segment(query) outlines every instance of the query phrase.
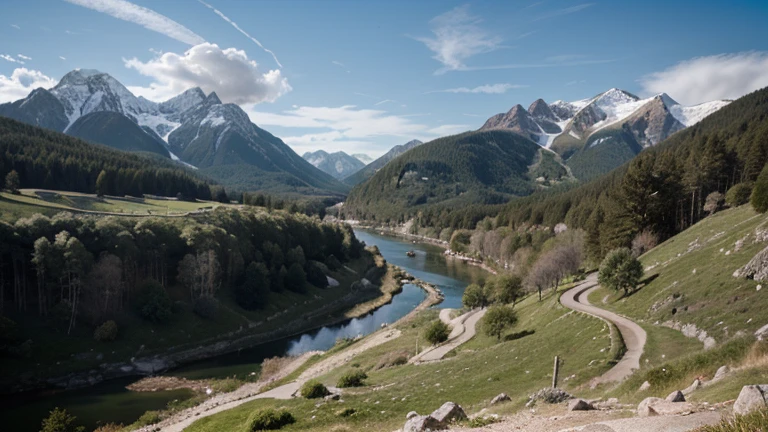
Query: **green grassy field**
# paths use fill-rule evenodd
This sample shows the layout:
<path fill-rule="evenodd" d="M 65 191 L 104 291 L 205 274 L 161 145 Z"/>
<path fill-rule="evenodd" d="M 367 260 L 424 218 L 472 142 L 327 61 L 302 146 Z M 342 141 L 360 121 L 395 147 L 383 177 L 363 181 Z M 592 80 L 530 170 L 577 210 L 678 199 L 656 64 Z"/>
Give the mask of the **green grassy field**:
<path fill-rule="evenodd" d="M 128 215 L 154 216 L 179 215 L 209 207 L 215 207 L 227 204 L 199 201 L 193 202 L 170 199 L 135 198 L 99 197 L 95 195 L 72 192 L 24 189 L 17 195 L 0 191 L 0 219 L 11 222 L 24 217 L 28 217 L 36 213 L 40 213 L 50 216 L 60 211 L 118 213 Z"/>
<path fill-rule="evenodd" d="M 284 430 L 354 431 L 361 430 L 393 430 L 402 426 L 406 413 L 412 410 L 422 413 L 429 413 L 446 401 L 460 403 L 469 414 L 486 407 L 492 398 L 503 391 L 513 396 L 512 402 L 494 407 L 492 411 L 502 413 L 519 409 L 527 400 L 527 395 L 551 384 L 553 356 L 558 355 L 564 360 L 560 371 L 561 387 L 573 390 L 609 368 L 610 337 L 608 328 L 601 320 L 568 310 L 561 306 L 551 292 L 540 304 L 532 295 L 516 306 L 519 316 L 519 322 L 507 331 L 502 343 L 481 333 L 440 362 L 421 365 L 405 365 L 376 369 L 381 360 L 392 353 L 401 352 L 415 353 L 417 343 L 422 349 L 425 343 L 421 336 L 426 325 L 437 317 L 436 310 L 427 310 L 412 321 L 398 326 L 404 333 L 398 338 L 360 354 L 343 367 L 334 370 L 319 378 L 324 384 L 336 386 L 339 376 L 358 367 L 369 374 L 366 387 L 344 391 L 343 402 L 332 402 L 315 406 L 316 401 L 297 399 L 287 401 L 259 400 L 195 422 L 188 431 L 242 430 L 249 414 L 263 407 L 287 407 L 296 417 L 298 422 Z M 342 409 L 355 409 L 353 416 L 343 417 L 338 415 Z M 524 330 L 531 334 L 516 339 Z"/>

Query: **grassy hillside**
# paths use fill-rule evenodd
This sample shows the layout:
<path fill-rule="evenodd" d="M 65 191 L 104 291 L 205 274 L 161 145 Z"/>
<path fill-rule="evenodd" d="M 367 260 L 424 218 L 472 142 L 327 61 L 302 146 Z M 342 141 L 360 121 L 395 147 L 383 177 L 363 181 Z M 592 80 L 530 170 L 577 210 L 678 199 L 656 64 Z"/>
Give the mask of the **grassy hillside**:
<path fill-rule="evenodd" d="M 463 206 L 500 203 L 514 196 L 528 195 L 537 189 L 535 178 L 549 175 L 548 182 L 557 182 L 563 180 L 567 174 L 552 158 L 541 156 L 542 150 L 537 144 L 512 132 L 502 131 L 481 131 L 441 138 L 414 148 L 390 162 L 367 181 L 352 190 L 345 204 L 345 209 L 348 217 L 381 221 L 391 220 L 402 221 L 418 211 L 431 206 Z"/>
<path fill-rule="evenodd" d="M 102 144 L 120 150 L 134 152 L 149 152 L 158 154 L 170 159 L 170 155 L 164 144 L 157 136 L 153 136 L 145 132 L 142 128 L 122 114 L 113 112 L 94 112 L 81 117 L 67 129 L 67 134 L 93 143 Z"/>
<path fill-rule="evenodd" d="M 460 348 L 446 361 L 421 365 L 405 365 L 376 369 L 382 359 L 396 352 L 413 353 L 424 329 L 438 315 L 433 311 L 425 311 L 413 321 L 397 326 L 404 333 L 400 337 L 370 350 L 350 360 L 348 364 L 321 377 L 319 381 L 333 386 L 342 374 L 353 369 L 363 369 L 369 376 L 366 387 L 346 390 L 342 402 L 331 402 L 316 407 L 315 401 L 300 398 L 286 401 L 258 400 L 196 422 L 188 430 L 195 432 L 227 430 L 238 430 L 243 427 L 249 414 L 263 407 L 287 407 L 297 419 L 297 423 L 281 430 L 287 431 L 304 430 L 321 431 L 394 430 L 403 426 L 406 413 L 412 410 L 422 413 L 429 413 L 446 401 L 453 401 L 462 405 L 469 414 L 487 407 L 490 400 L 503 391 L 513 396 L 512 402 L 492 408 L 492 412 L 507 413 L 521 408 L 527 400 L 527 395 L 551 384 L 553 355 L 559 355 L 564 360 L 561 372 L 561 387 L 572 390 L 609 368 L 610 335 L 608 327 L 599 319 L 565 310 L 551 293 L 540 303 L 532 296 L 516 306 L 520 322 L 507 331 L 501 343 L 481 334 Z M 343 417 L 338 414 L 343 409 L 355 409 L 355 415 Z M 425 343 L 422 338 L 418 343 L 423 349 Z"/>

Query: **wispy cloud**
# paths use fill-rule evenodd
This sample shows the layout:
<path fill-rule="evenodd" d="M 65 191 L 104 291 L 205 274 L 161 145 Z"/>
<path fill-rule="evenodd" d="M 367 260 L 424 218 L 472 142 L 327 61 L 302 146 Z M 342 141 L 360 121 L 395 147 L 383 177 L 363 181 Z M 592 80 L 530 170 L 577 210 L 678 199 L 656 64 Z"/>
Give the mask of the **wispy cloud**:
<path fill-rule="evenodd" d="M 17 57 L 23 60 L 27 61 L 32 60 L 32 58 L 24 55 L 22 54 L 17 54 Z"/>
<path fill-rule="evenodd" d="M 178 41 L 192 45 L 197 45 L 206 41 L 203 38 L 182 25 L 167 17 L 145 7 L 139 6 L 124 0 L 64 0 L 70 3 L 94 10 L 111 16 L 118 19 L 138 24 L 148 29 L 165 35 Z"/>
<path fill-rule="evenodd" d="M 517 36 L 515 39 L 519 40 L 525 38 L 534 34 L 538 32 L 536 31 L 530 31 L 525 33 L 524 33 Z"/>
<path fill-rule="evenodd" d="M 65 33 L 69 35 L 79 35 L 80 33 L 74 31 L 66 30 L 65 29 Z"/>
<path fill-rule="evenodd" d="M 10 24 L 10 26 L 16 29 L 21 30 L 21 27 L 15 24 Z"/>
<path fill-rule="evenodd" d="M 548 68 L 566 67 L 592 65 L 597 65 L 615 62 L 617 60 L 611 59 L 603 59 L 599 60 L 585 60 L 566 62 L 556 63 L 552 62 L 548 63 L 511 64 L 501 65 L 479 66 L 465 66 L 457 70 L 461 71 L 499 70 L 510 69 L 525 69 Z"/>
<path fill-rule="evenodd" d="M 9 62 L 14 63 L 24 64 L 26 63 L 22 60 L 19 60 L 14 57 L 10 55 L 4 54 L 0 54 L 0 58 L 1 58 Z"/>
<path fill-rule="evenodd" d="M 396 101 L 389 99 L 384 99 L 374 104 L 374 106 L 378 106 L 382 105 L 386 103 L 395 103 Z"/>
<path fill-rule="evenodd" d="M 501 83 L 499 84 L 489 84 L 478 86 L 473 88 L 463 87 L 431 91 L 425 93 L 423 94 L 440 93 L 461 93 L 484 94 L 503 94 L 510 90 L 515 89 L 526 88 L 530 86 L 517 84 Z"/>
<path fill-rule="evenodd" d="M 463 5 L 434 18 L 429 22 L 434 37 L 419 37 L 413 38 L 423 43 L 434 53 L 433 58 L 444 65 L 443 69 L 436 70 L 436 75 L 453 70 L 459 70 L 465 67 L 465 61 L 476 55 L 493 51 L 501 48 L 502 41 L 500 37 L 491 35 L 480 26 L 481 19 L 470 14 L 468 5 Z"/>
<path fill-rule="evenodd" d="M 60 59 L 64 61 L 66 61 L 66 58 L 62 56 L 59 56 Z"/>
<path fill-rule="evenodd" d="M 546 58 L 545 61 L 550 62 L 557 63 L 561 63 L 577 61 L 585 58 L 585 56 L 580 54 L 562 54 L 564 55 L 551 56 Z"/>
<path fill-rule="evenodd" d="M 342 68 L 347 69 L 346 65 L 341 62 L 334 60 L 330 62 L 332 63 L 332 64 Z M 346 70 L 347 73 L 350 73 L 350 70 Z"/>
<path fill-rule="evenodd" d="M 553 10 L 543 14 L 534 19 L 534 21 L 538 21 L 552 18 L 570 14 L 575 13 L 590 7 L 594 5 L 594 3 L 585 3 L 565 8 Z"/>
<path fill-rule="evenodd" d="M 523 8 L 523 10 L 533 8 L 537 6 L 539 6 L 545 3 L 544 1 L 537 1 Z"/>
<path fill-rule="evenodd" d="M 274 52 L 268 49 L 261 44 L 261 42 L 256 39 L 240 27 L 233 21 L 225 15 L 220 11 L 209 4 L 201 0 L 198 0 L 199 2 L 213 11 L 223 19 L 234 27 L 234 28 L 247 37 L 257 45 L 263 50 L 271 55 L 276 63 L 281 68 L 283 67 L 277 58 Z"/>
<path fill-rule="evenodd" d="M 768 86 L 768 51 L 758 51 L 698 57 L 680 62 L 662 71 L 650 74 L 640 79 L 641 86 L 648 95 L 666 92 L 674 99 L 684 104 L 689 105 L 720 99 L 735 99 L 755 90 Z"/>

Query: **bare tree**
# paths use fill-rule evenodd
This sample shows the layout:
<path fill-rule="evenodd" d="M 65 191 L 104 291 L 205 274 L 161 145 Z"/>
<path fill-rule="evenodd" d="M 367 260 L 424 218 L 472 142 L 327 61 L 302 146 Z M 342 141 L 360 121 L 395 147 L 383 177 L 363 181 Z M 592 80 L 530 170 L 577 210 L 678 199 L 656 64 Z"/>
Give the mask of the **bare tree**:
<path fill-rule="evenodd" d="M 120 309 L 122 296 L 124 287 L 123 279 L 123 264 L 121 259 L 114 255 L 107 253 L 102 253 L 86 279 L 83 303 L 87 307 L 87 312 L 93 321 L 92 324 L 100 324 L 109 317 L 110 314 Z"/>
<path fill-rule="evenodd" d="M 633 239 L 631 248 L 633 256 L 638 257 L 642 255 L 651 249 L 655 247 L 658 243 L 658 236 L 651 231 L 646 229 L 641 232 Z"/>
<path fill-rule="evenodd" d="M 206 297 L 213 297 L 219 286 L 219 277 L 220 267 L 215 253 L 212 249 L 205 251 L 200 251 L 195 255 L 187 254 L 179 264 L 178 269 L 179 274 L 178 277 L 182 282 L 190 291 L 191 298 L 193 301 L 199 298 Z"/>

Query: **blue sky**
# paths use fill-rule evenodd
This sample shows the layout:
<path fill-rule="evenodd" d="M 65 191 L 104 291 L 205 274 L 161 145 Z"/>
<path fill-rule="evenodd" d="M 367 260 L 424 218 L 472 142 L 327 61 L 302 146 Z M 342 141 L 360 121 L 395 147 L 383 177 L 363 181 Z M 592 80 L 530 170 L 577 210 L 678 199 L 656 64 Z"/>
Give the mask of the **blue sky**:
<path fill-rule="evenodd" d="M 479 127 L 489 116 L 541 98 L 547 101 L 584 99 L 616 86 L 644 97 L 664 90 L 681 103 L 692 104 L 720 98 L 734 98 L 768 84 L 768 1 L 582 1 L 578 0 L 518 1 L 308 1 L 163 0 L 28 0 L 5 3 L 0 25 L 0 102 L 18 99 L 37 86 L 51 86 L 73 68 L 94 68 L 111 74 L 137 94 L 160 101 L 194 85 L 217 92 L 224 102 L 239 103 L 259 126 L 286 140 L 297 152 L 319 149 L 380 155 L 390 147 L 417 138 L 424 140 Z"/>

